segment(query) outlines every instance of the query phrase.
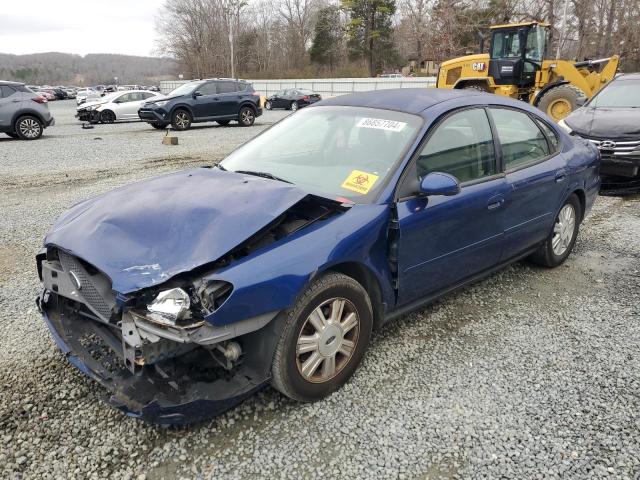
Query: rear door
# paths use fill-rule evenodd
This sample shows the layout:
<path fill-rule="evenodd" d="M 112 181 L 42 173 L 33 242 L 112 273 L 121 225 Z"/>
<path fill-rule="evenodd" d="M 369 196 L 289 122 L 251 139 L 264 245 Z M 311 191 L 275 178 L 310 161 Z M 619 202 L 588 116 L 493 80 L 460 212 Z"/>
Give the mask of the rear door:
<path fill-rule="evenodd" d="M 137 114 L 138 110 L 141 106 L 141 102 L 142 98 L 138 92 L 130 92 L 121 96 L 117 99 L 118 101 L 117 115 L 118 119 L 128 119 L 137 118 Z"/>
<path fill-rule="evenodd" d="M 231 80 L 223 80 L 217 82 L 217 88 L 220 106 L 220 111 L 219 115 L 233 115 L 238 113 L 240 101 L 242 100 L 242 94 L 239 90 L 238 83 Z"/>
<path fill-rule="evenodd" d="M 507 181 L 512 191 L 511 200 L 506 206 L 505 225 L 505 245 L 503 255 L 504 260 L 514 257 L 545 239 L 552 229 L 557 209 L 567 189 L 568 175 L 566 162 L 559 150 L 558 140 L 552 130 L 540 119 L 528 113 L 514 109 L 493 106 L 490 110 L 502 152 L 503 163 Z"/>
<path fill-rule="evenodd" d="M 503 175 L 499 174 L 495 146 L 488 117 L 484 108 L 471 108 L 453 113 L 439 123 L 422 148 L 408 172 L 407 182 L 415 183 L 431 172 L 444 172 L 454 176 L 461 182 L 461 192 L 453 196 L 412 196 L 397 203 L 399 234 L 398 259 L 399 302 L 404 304 L 454 285 L 497 264 L 501 256 L 503 233 L 503 207 L 509 196 L 509 188 Z"/>
<path fill-rule="evenodd" d="M 12 120 L 15 113 L 20 107 L 22 100 L 22 95 L 10 86 L 2 85 L 0 88 L 0 128 L 7 130 L 11 127 Z"/>

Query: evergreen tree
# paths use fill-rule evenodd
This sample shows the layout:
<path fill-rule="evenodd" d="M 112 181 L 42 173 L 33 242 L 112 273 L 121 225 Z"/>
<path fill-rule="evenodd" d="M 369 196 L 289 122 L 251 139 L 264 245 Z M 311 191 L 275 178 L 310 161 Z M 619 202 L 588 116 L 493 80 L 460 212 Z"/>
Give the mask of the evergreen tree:
<path fill-rule="evenodd" d="M 314 31 L 314 36 L 312 46 L 309 53 L 311 61 L 320 65 L 329 66 L 332 71 L 338 62 L 340 54 L 342 38 L 344 32 L 340 20 L 340 12 L 338 8 L 334 6 L 329 6 L 319 10 L 317 20 Z"/>

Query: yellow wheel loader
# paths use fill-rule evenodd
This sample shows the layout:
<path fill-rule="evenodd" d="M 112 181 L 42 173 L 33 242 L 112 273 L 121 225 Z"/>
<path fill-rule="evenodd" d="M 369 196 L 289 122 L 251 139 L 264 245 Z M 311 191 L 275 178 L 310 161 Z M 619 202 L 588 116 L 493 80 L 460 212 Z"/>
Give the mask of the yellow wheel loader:
<path fill-rule="evenodd" d="M 438 74 L 437 88 L 474 89 L 511 97 L 525 101 L 539 108 L 557 121 L 565 117 L 582 103 L 581 97 L 590 98 L 608 82 L 614 78 L 617 70 L 619 57 L 615 55 L 609 58 L 582 62 L 548 59 L 545 55 L 548 37 L 549 24 L 534 21 L 522 23 L 492 26 L 489 54 L 470 55 L 450 60 L 442 63 Z M 481 40 L 481 52 L 483 48 Z"/>

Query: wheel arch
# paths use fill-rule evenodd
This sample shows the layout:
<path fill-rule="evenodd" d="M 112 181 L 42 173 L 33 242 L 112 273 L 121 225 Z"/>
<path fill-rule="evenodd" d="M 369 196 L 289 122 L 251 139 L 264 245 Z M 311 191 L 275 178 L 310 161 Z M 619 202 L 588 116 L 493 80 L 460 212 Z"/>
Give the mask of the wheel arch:
<path fill-rule="evenodd" d="M 191 116 L 193 120 L 195 118 L 193 110 L 188 104 L 181 103 L 172 107 L 169 114 L 169 119 L 173 118 L 174 113 L 178 110 L 186 110 Z"/>
<path fill-rule="evenodd" d="M 11 128 L 15 131 L 16 124 L 19 119 L 25 116 L 33 116 L 37 118 L 41 122 L 43 129 L 46 128 L 46 122 L 43 117 L 39 112 L 29 109 L 21 110 L 14 114 L 11 123 Z"/>
<path fill-rule="evenodd" d="M 241 103 L 240 103 L 238 112 L 239 114 L 239 110 L 244 107 L 249 107 L 255 112 L 253 113 L 257 113 L 257 108 L 255 104 L 248 100 L 246 100 Z"/>
<path fill-rule="evenodd" d="M 586 202 L 586 195 L 584 190 L 580 188 L 576 188 L 570 193 L 568 197 L 569 197 L 574 194 L 576 195 L 580 203 L 581 210 L 581 214 L 580 221 L 581 221 L 581 223 L 585 216 Z"/>
<path fill-rule="evenodd" d="M 462 78 L 456 81 L 452 89 L 462 89 L 469 85 L 482 85 L 486 87 L 488 92 L 489 90 L 490 92 L 491 86 L 487 78 L 473 77 L 475 78 Z"/>
<path fill-rule="evenodd" d="M 329 266 L 320 273 L 323 274 L 330 272 L 335 272 L 343 274 L 352 278 L 358 282 L 367 292 L 371 301 L 372 305 L 374 321 L 374 328 L 380 327 L 384 321 L 384 305 L 381 286 L 378 278 L 370 268 L 363 264 L 356 262 L 345 262 L 336 264 Z"/>

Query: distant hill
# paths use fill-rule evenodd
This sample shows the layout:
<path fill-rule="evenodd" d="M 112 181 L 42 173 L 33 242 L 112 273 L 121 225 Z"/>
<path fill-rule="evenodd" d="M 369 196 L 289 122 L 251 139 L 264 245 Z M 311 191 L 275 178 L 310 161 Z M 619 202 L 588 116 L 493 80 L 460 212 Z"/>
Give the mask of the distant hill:
<path fill-rule="evenodd" d="M 18 81 L 29 84 L 72 85 L 85 86 L 89 85 L 114 83 L 114 77 L 118 77 L 118 84 L 158 84 L 160 80 L 173 78 L 176 70 L 176 64 L 172 59 L 166 58 L 146 57 L 112 54 L 89 54 L 85 56 L 64 53 L 53 52 L 24 55 L 0 54 L 0 79 Z"/>

